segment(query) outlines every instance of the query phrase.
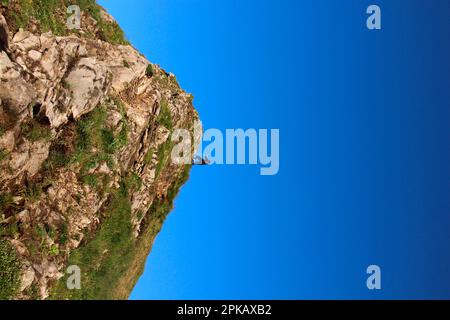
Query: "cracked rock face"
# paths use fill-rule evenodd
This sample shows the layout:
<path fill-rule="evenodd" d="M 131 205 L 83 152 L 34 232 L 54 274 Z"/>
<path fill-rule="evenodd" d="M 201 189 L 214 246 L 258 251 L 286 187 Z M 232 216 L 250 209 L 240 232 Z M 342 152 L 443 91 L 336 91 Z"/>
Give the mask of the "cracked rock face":
<path fill-rule="evenodd" d="M 132 243 L 133 254 L 111 284 L 110 296 L 98 294 L 98 298 L 127 298 L 143 268 L 143 264 L 163 220 L 159 207 L 171 207 L 171 202 L 181 184 L 185 182 L 190 166 L 173 164 L 168 157 L 171 130 L 184 127 L 192 132 L 198 116 L 192 104 L 192 96 L 180 89 L 174 77 L 155 65 L 151 64 L 130 45 L 116 45 L 97 39 L 82 38 L 74 35 L 57 36 L 50 32 L 42 33 L 25 30 L 9 33 L 5 18 L 0 15 L 0 26 L 7 34 L 8 43 L 1 34 L 0 71 L 0 193 L 2 199 L 0 217 L 1 238 L 11 243 L 20 262 L 20 284 L 13 297 L 17 299 L 74 298 L 55 288 L 62 283 L 66 268 L 75 251 L 79 257 L 84 248 L 95 244 L 104 224 L 111 220 L 115 208 L 110 206 L 120 196 L 126 199 L 127 222 L 132 230 L 127 243 Z M 115 249 L 107 247 L 92 258 L 101 265 Z M 105 18 L 112 18 L 103 12 Z"/>

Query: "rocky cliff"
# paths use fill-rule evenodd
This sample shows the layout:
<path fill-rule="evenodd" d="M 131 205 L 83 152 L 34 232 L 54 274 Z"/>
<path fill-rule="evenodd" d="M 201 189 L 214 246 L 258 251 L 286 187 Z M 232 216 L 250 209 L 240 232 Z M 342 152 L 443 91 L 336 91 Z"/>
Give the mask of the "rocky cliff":
<path fill-rule="evenodd" d="M 123 33 L 112 18 L 92 0 L 0 0 L 0 275 L 0 299 L 126 299 L 143 270 L 145 260 L 180 187 L 188 178 L 190 165 L 177 165 L 170 162 L 171 133 L 174 129 L 185 128 L 191 131 L 198 116 L 192 104 L 192 96 L 181 89 L 173 75 L 150 63 L 123 38 Z M 66 30 L 67 8 L 71 3 L 81 6 L 81 30 Z M 66 268 L 72 264 L 81 269 L 81 290 L 68 290 Z"/>

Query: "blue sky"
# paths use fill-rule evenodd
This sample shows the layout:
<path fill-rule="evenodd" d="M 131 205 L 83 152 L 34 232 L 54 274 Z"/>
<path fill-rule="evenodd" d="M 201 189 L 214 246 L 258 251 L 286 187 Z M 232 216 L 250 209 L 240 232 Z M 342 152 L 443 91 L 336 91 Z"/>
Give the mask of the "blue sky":
<path fill-rule="evenodd" d="M 119 22 L 131 42 L 153 62 L 174 73 L 184 89 L 195 96 L 195 105 L 206 128 L 280 128 L 280 173 L 275 176 L 260 176 L 258 166 L 211 166 L 194 168 L 159 236 L 148 259 L 145 272 L 132 294 L 131 299 L 247 299 L 450 298 L 450 241 L 449 154 L 450 48 L 448 41 L 450 2 L 443 0 L 425 1 L 287 0 L 267 1 L 170 0 L 132 1 L 99 1 Z M 365 27 L 367 5 L 377 3 L 382 9 L 382 31 L 370 31 Z M 380 265 L 382 272 L 382 291 L 369 291 L 366 287 L 366 267 L 371 264 Z"/>

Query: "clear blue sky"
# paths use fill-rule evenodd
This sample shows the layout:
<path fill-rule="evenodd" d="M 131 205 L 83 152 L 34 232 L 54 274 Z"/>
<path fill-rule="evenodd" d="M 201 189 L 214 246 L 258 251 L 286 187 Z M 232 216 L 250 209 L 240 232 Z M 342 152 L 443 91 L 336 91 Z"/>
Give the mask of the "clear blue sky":
<path fill-rule="evenodd" d="M 450 298 L 450 188 L 449 115 L 450 87 L 449 0 L 422 1 L 278 0 L 163 0 L 135 1 L 99 0 L 119 22 L 131 42 L 153 62 L 176 74 L 181 86 L 195 95 L 195 104 L 206 128 L 279 128 L 281 137 L 279 175 L 262 177 L 256 166 L 215 166 L 194 168 L 159 236 L 148 259 L 145 272 L 132 294 L 131 299 L 223 299 L 384 298 Z M 371 263 L 382 267 L 382 291 L 376 292 L 366 290 L 366 269 Z M 382 31 L 368 31 L 365 26 L 367 5 L 379 4 L 382 10 Z"/>

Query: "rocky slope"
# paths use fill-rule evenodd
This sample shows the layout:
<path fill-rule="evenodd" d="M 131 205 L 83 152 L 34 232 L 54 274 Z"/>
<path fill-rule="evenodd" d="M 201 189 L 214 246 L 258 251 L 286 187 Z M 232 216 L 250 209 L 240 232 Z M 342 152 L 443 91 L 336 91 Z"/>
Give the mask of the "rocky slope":
<path fill-rule="evenodd" d="M 7 35 L 7 40 L 1 40 L 4 47 L 0 54 L 0 268 L 0 299 L 126 299 L 143 270 L 145 260 L 180 187 L 188 178 L 190 166 L 173 164 L 169 158 L 171 147 L 170 133 L 177 128 L 192 130 L 198 116 L 192 104 L 192 96 L 180 89 L 174 76 L 149 62 L 124 40 L 120 30 L 112 18 L 91 0 L 69 1 L 79 4 L 82 10 L 82 30 L 71 32 L 64 29 L 65 10 L 68 1 L 0 0 L 0 27 Z M 80 290 L 69 290 L 66 285 L 68 265 L 79 265 L 82 275 Z"/>

